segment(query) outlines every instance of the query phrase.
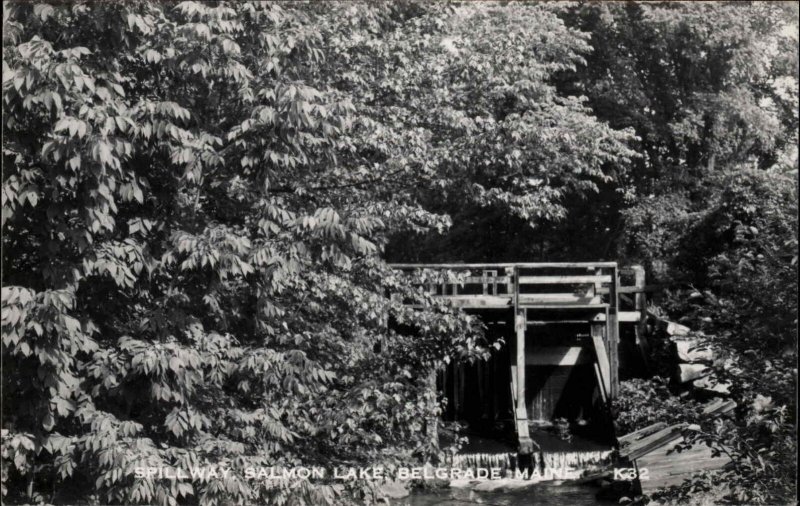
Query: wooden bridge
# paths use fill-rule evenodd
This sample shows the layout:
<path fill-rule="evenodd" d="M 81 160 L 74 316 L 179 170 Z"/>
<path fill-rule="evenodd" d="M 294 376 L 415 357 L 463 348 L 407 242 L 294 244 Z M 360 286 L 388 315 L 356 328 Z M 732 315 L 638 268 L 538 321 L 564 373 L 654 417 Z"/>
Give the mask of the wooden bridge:
<path fill-rule="evenodd" d="M 640 349 L 644 347 L 645 297 L 644 270 L 639 266 L 621 268 L 614 262 L 570 262 L 564 263 L 438 264 L 395 264 L 396 269 L 419 274 L 438 272 L 445 281 L 425 284 L 428 292 L 470 312 L 479 313 L 486 323 L 500 324 L 499 333 L 509 345 L 508 363 L 503 378 L 510 377 L 510 398 L 515 428 L 521 454 L 533 450 L 528 423 L 551 419 L 565 410 L 562 397 L 574 394 L 565 391 L 566 379 L 560 380 L 551 371 L 567 369 L 567 375 L 579 365 L 590 372 L 589 383 L 581 380 L 574 396 L 591 395 L 593 403 L 606 412 L 618 389 L 620 365 L 619 352 L 621 329 L 634 339 Z M 456 374 L 448 384 L 441 384 L 446 394 L 454 400 L 456 414 L 459 401 L 465 402 L 464 381 Z"/>

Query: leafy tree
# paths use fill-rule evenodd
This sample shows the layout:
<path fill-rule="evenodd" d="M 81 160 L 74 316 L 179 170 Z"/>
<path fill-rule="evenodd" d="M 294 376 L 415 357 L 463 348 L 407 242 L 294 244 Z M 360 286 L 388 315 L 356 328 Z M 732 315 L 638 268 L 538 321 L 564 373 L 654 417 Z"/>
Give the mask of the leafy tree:
<path fill-rule="evenodd" d="M 353 91 L 331 80 L 325 65 L 334 65 L 336 56 L 326 53 L 332 35 L 317 26 L 334 25 L 332 8 L 257 3 L 9 3 L 4 11 L 3 99 L 3 494 L 6 501 L 74 502 L 83 500 L 134 503 L 321 503 L 366 495 L 367 491 L 300 479 L 245 481 L 242 471 L 249 466 L 390 464 L 422 462 L 435 450 L 423 430 L 439 409 L 427 390 L 426 375 L 444 358 L 463 348 L 483 353 L 471 320 L 420 295 L 377 256 L 389 232 L 434 225 L 442 221 L 414 205 L 394 198 L 384 178 L 398 163 L 368 150 L 380 137 L 355 109 Z M 134 478 L 135 468 L 147 465 L 173 469 L 215 464 L 233 470 L 219 476 L 173 481 L 161 477 Z M 387 8 L 387 19 L 401 24 L 410 15 L 405 8 Z M 407 308 L 403 299 L 417 299 L 423 310 Z M 410 178 L 420 168 L 402 163 Z"/>
<path fill-rule="evenodd" d="M 553 82 L 554 76 L 585 63 L 584 56 L 589 49 L 585 34 L 567 27 L 548 6 L 532 4 L 490 4 L 464 5 L 454 12 L 454 21 L 410 69 L 405 66 L 403 73 L 412 74 L 396 102 L 411 110 L 409 128 L 424 128 L 433 147 L 431 165 L 439 168 L 432 185 L 420 196 L 426 207 L 452 217 L 454 225 L 445 238 L 431 234 L 426 237 L 399 235 L 387 253 L 392 258 L 411 260 L 432 259 L 495 261 L 526 259 L 540 226 L 562 221 L 571 202 L 596 193 L 600 187 L 622 176 L 633 153 L 626 145 L 632 133 L 612 129 L 592 116 L 584 97 L 559 93 Z"/>

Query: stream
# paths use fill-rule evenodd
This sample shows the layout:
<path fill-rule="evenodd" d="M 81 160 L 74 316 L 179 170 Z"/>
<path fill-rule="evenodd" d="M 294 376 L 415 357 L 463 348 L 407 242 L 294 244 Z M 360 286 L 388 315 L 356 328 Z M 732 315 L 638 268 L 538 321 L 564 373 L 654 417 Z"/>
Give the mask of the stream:
<path fill-rule="evenodd" d="M 455 506 L 479 504 L 488 505 L 519 506 L 525 505 L 582 506 L 609 504 L 596 498 L 599 487 L 592 483 L 577 483 L 551 479 L 522 485 L 519 480 L 509 481 L 507 486 L 494 490 L 475 490 L 471 487 L 459 486 L 453 481 L 451 488 L 433 489 L 417 489 L 407 498 L 392 500 L 391 505 L 416 506 Z M 543 473 L 549 468 L 567 465 L 578 471 L 594 469 L 606 462 L 611 448 L 607 442 L 577 435 L 568 442 L 561 440 L 548 431 L 535 431 L 532 435 L 539 449 L 532 456 L 532 464 Z M 464 469 L 486 467 L 501 467 L 504 471 L 509 468 L 509 462 L 516 462 L 516 455 L 511 444 L 493 439 L 471 435 L 462 455 L 457 455 L 452 462 L 452 466 Z"/>

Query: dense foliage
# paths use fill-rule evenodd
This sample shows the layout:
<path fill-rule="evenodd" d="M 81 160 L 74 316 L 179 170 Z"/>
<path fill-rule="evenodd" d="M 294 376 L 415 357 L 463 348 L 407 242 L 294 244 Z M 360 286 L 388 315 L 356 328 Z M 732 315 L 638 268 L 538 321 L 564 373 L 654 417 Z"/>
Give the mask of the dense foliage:
<path fill-rule="evenodd" d="M 740 408 L 724 427 L 705 427 L 708 440 L 738 448 L 737 466 L 725 476 L 739 502 L 768 502 L 791 496 L 795 431 L 797 265 L 797 68 L 796 9 L 787 4 L 608 4 L 141 2 L 8 3 L 4 4 L 2 224 L 3 500 L 7 502 L 219 503 L 334 503 L 369 499 L 369 483 L 242 479 L 246 466 L 400 465 L 438 458 L 427 432 L 440 407 L 428 392 L 427 374 L 447 360 L 477 358 L 488 353 L 477 322 L 422 295 L 388 267 L 386 261 L 584 259 L 644 262 L 650 278 L 704 294 L 696 299 L 675 290 L 664 308 L 706 333 L 730 354 Z M 195 480 L 133 479 L 136 466 L 185 467 L 219 464 L 235 472 Z M 678 417 L 691 415 L 644 381 L 631 396 Z M 644 420 L 621 420 L 633 428 Z"/>
<path fill-rule="evenodd" d="M 697 433 L 697 444 L 708 444 L 733 456 L 734 465 L 720 474 L 700 477 L 658 498 L 683 502 L 705 490 L 715 502 L 786 504 L 796 496 L 797 294 L 797 158 L 798 98 L 797 5 L 762 3 L 737 6 L 704 3 L 645 7 L 640 4 L 594 6 L 574 9 L 568 19 L 593 34 L 594 48 L 585 76 L 571 86 L 584 86 L 596 113 L 615 127 L 634 127 L 640 140 L 637 167 L 631 171 L 622 205 L 613 207 L 610 217 L 619 256 L 646 264 L 650 281 L 672 284 L 673 288 L 662 304 L 668 315 L 707 335 L 707 342 L 718 350 L 717 377 L 732 384 L 732 397 L 740 404 L 733 416 L 714 422 L 675 410 L 674 402 L 663 398 L 650 406 L 668 419 L 703 422 L 703 431 Z"/>
<path fill-rule="evenodd" d="M 427 372 L 458 348 L 480 354 L 470 319 L 424 300 L 424 312 L 403 306 L 403 298 L 421 298 L 390 271 L 377 254 L 389 232 L 438 226 L 443 221 L 394 192 L 387 174 L 416 180 L 423 167 L 409 162 L 383 142 L 378 123 L 357 112 L 353 92 L 331 80 L 337 61 L 323 52 L 327 44 L 346 44 L 316 26 L 337 18 L 340 5 L 319 12 L 258 3 L 221 4 L 134 2 L 125 4 L 11 4 L 6 7 L 4 67 L 3 305 L 4 495 L 7 501 L 169 503 L 283 502 L 290 499 L 318 505 L 346 492 L 357 497 L 363 493 L 299 479 L 244 481 L 242 470 L 249 466 L 297 466 L 419 462 L 431 453 L 424 429 L 438 407 L 426 394 Z M 233 470 L 224 476 L 182 482 L 156 478 L 134 479 L 135 467 L 187 468 L 212 464 Z M 401 24 L 406 13 L 378 7 L 374 15 Z M 352 38 L 373 26 L 354 26 Z M 387 329 L 390 318 L 404 332 Z"/>

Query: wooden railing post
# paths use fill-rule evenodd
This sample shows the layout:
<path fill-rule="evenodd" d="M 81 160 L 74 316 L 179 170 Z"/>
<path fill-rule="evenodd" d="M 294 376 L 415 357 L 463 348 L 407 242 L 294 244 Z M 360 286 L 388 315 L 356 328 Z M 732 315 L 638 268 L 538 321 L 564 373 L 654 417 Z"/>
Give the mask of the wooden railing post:
<path fill-rule="evenodd" d="M 619 268 L 615 266 L 611 268 L 612 272 L 612 277 L 609 289 L 609 293 L 608 338 L 609 363 L 610 367 L 611 387 L 609 394 L 612 400 L 616 398 L 619 380 L 618 370 L 619 366 L 618 354 L 619 332 L 619 321 L 618 317 L 619 299 Z"/>
<path fill-rule="evenodd" d="M 632 268 L 635 278 L 635 287 L 637 291 L 634 295 L 634 308 L 638 315 L 635 330 L 636 345 L 640 352 L 643 363 L 646 369 L 650 369 L 649 358 L 650 351 L 647 337 L 646 298 L 645 290 L 646 288 L 645 271 L 642 265 L 634 265 Z"/>

